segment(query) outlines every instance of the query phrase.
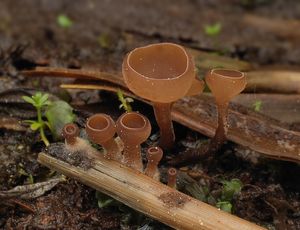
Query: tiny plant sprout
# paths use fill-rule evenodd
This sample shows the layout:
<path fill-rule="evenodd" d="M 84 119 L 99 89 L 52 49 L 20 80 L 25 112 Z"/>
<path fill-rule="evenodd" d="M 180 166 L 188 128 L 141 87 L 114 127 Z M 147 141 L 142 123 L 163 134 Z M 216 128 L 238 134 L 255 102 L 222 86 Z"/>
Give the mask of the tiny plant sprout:
<path fill-rule="evenodd" d="M 133 168 L 139 171 L 143 171 L 143 167 L 141 155 L 141 149 L 140 144 L 145 141 L 149 137 L 151 130 L 151 126 L 149 121 L 146 117 L 139 113 L 135 112 L 124 113 L 124 114 L 120 116 L 116 123 L 117 131 L 118 135 L 124 143 L 123 159 L 123 163 L 129 167 Z"/>
<path fill-rule="evenodd" d="M 163 156 L 163 150 L 159 147 L 151 147 L 149 148 L 148 148 L 146 153 L 147 159 L 148 160 L 146 168 L 144 172 L 145 174 L 146 175 L 159 181 L 160 177 L 159 172 L 157 167 L 159 163 Z"/>
<path fill-rule="evenodd" d="M 69 145 L 74 145 L 76 142 L 76 140 L 79 135 L 80 131 L 77 125 L 73 123 L 69 123 L 64 126 L 62 130 L 62 135 L 65 139 L 66 144 Z"/>
<path fill-rule="evenodd" d="M 261 100 L 257 100 L 253 103 L 254 111 L 259 112 L 261 109 L 262 105 L 262 101 Z"/>
<path fill-rule="evenodd" d="M 88 119 L 86 123 L 86 132 L 91 141 L 100 145 L 103 146 L 106 151 L 104 155 L 106 159 L 120 160 L 120 151 L 118 145 L 115 140 L 114 136 L 116 132 L 116 128 L 115 123 L 111 117 L 105 114 L 100 113 L 94 115 L 89 118 Z"/>
<path fill-rule="evenodd" d="M 227 116 L 228 110 L 229 101 L 234 97 L 240 93 L 244 89 L 246 85 L 246 81 L 244 73 L 235 70 L 221 69 L 213 69 L 206 74 L 205 80 L 215 98 L 216 103 L 218 111 L 218 126 L 216 130 L 215 135 L 212 140 L 210 144 L 209 151 L 213 152 L 213 153 L 217 151 L 221 146 L 225 142 L 228 128 Z"/>
<path fill-rule="evenodd" d="M 63 14 L 61 14 L 57 16 L 57 22 L 60 27 L 64 28 L 68 28 L 72 26 L 73 24 L 72 20 L 67 16 Z"/>
<path fill-rule="evenodd" d="M 221 23 L 217 22 L 217 23 L 211 25 L 207 25 L 204 27 L 204 31 L 206 35 L 211 36 L 217 36 L 221 31 L 222 26 Z"/>
<path fill-rule="evenodd" d="M 178 171 L 174 168 L 169 168 L 167 174 L 168 172 L 168 180 L 167 185 L 172 188 L 176 189 L 177 172 Z"/>
<path fill-rule="evenodd" d="M 171 117 L 171 109 L 172 103 L 190 93 L 189 91 L 195 81 L 195 71 L 193 59 L 182 46 L 171 43 L 159 43 L 137 48 L 130 52 L 125 58 L 123 62 L 122 71 L 125 82 L 130 90 L 141 97 L 151 101 L 153 105 L 156 120 L 160 129 L 160 141 L 159 145 L 164 149 L 169 149 L 174 145 L 175 137 Z M 198 87 L 199 92 L 203 90 Z M 193 87 L 193 91 L 195 91 L 195 87 Z"/>

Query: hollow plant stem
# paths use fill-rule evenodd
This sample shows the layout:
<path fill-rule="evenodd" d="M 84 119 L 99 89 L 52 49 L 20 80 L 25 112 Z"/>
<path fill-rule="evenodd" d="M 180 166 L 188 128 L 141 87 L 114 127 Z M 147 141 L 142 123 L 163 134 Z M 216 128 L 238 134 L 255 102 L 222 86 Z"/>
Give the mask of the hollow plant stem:
<path fill-rule="evenodd" d="M 172 103 L 162 103 L 154 102 L 153 105 L 156 120 L 160 129 L 160 138 L 159 145 L 164 149 L 168 149 L 172 148 L 175 140 L 175 136 L 172 122 L 171 117 L 171 111 Z"/>
<path fill-rule="evenodd" d="M 123 156 L 123 163 L 127 166 L 135 169 L 139 171 L 141 171 L 143 170 L 143 166 L 141 156 L 141 149 L 140 145 L 129 145 L 125 143 L 124 147 Z"/>

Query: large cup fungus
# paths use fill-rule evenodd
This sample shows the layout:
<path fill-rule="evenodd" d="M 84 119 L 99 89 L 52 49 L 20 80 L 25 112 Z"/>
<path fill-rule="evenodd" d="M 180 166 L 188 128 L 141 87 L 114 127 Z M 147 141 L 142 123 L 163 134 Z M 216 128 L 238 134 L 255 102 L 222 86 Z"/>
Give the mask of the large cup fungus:
<path fill-rule="evenodd" d="M 116 128 L 115 123 L 111 117 L 105 114 L 99 113 L 89 117 L 86 123 L 86 127 L 85 129 L 88 136 L 91 141 L 100 145 L 103 146 L 106 151 L 104 156 L 108 159 L 120 160 L 120 150 L 114 138 L 114 136 L 116 132 Z"/>
<path fill-rule="evenodd" d="M 235 70 L 219 69 L 213 69 L 206 74 L 205 80 L 215 98 L 216 103 L 218 111 L 218 126 L 216 130 L 215 135 L 212 140 L 209 149 L 212 152 L 216 152 L 224 142 L 225 142 L 228 128 L 228 124 L 227 117 L 229 101 L 241 92 L 242 92 L 246 85 L 246 81 L 244 73 Z"/>
<path fill-rule="evenodd" d="M 135 112 L 128 112 L 120 116 L 116 123 L 117 131 L 118 135 L 124 143 L 123 159 L 123 163 L 128 166 L 142 172 L 143 166 L 141 156 L 141 149 L 140 144 L 145 141 L 146 141 L 150 134 L 151 130 L 151 126 L 149 121 L 146 117 L 139 113 Z"/>
<path fill-rule="evenodd" d="M 160 146 L 165 149 L 171 148 L 173 146 L 175 139 L 171 117 L 171 106 L 173 102 L 187 95 L 193 94 L 196 92 L 201 92 L 203 88 L 203 81 L 197 81 L 195 77 L 195 71 L 193 59 L 182 46 L 171 43 L 159 43 L 137 48 L 130 52 L 125 58 L 123 62 L 122 72 L 126 83 L 129 89 L 137 95 L 143 98 L 150 100 L 153 104 L 156 120 L 160 129 Z"/>

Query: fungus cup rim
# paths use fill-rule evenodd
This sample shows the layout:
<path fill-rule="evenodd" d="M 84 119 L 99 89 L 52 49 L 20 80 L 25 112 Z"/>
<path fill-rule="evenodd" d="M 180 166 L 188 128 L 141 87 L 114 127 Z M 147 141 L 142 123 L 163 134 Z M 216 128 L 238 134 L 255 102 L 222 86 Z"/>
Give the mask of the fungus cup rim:
<path fill-rule="evenodd" d="M 173 43 L 167 42 L 163 42 L 165 43 L 156 43 L 141 47 L 138 47 L 133 50 L 127 54 L 127 55 L 125 58 L 126 63 L 128 67 L 129 68 L 135 73 L 146 79 L 148 79 L 152 81 L 167 81 L 174 80 L 178 79 L 184 75 L 189 71 L 189 62 L 191 62 L 192 61 L 189 55 L 183 46 Z M 168 78 L 160 78 L 160 79 L 149 77 L 139 72 L 134 68 L 132 66 L 130 62 L 130 57 L 137 51 L 143 49 L 148 49 L 149 47 L 158 46 L 163 46 L 166 45 L 176 47 L 180 49 L 183 53 L 185 55 L 186 61 L 185 69 L 181 74 L 174 77 Z"/>
<path fill-rule="evenodd" d="M 124 113 L 124 114 L 120 116 L 119 121 L 120 123 L 125 129 L 130 130 L 141 130 L 145 129 L 148 123 L 148 120 L 146 119 L 145 118 L 142 114 L 135 112 L 128 112 Z M 143 126 L 139 127 L 131 127 L 127 125 L 123 121 L 124 117 L 128 116 L 132 116 L 132 115 L 142 119 L 143 121 Z"/>
<path fill-rule="evenodd" d="M 241 80 L 245 77 L 245 73 L 237 70 L 227 69 L 219 68 L 215 68 L 217 69 L 212 69 L 210 72 L 211 75 L 216 75 L 222 77 L 224 79 L 237 80 Z M 218 73 L 218 71 L 222 71 L 227 72 L 238 74 L 240 76 L 235 76 L 228 74 L 229 75 Z"/>
<path fill-rule="evenodd" d="M 98 113 L 98 114 L 93 115 L 90 117 L 88 119 L 86 123 L 86 128 L 87 126 L 90 130 L 98 132 L 100 131 L 103 132 L 109 130 L 109 129 L 111 126 L 111 125 L 115 126 L 114 125 L 111 119 L 108 115 L 102 113 Z M 95 119 L 100 118 L 98 117 L 104 118 L 106 122 L 107 123 L 105 127 L 101 129 L 97 128 L 94 128 L 94 127 L 90 125 L 90 121 L 91 122 Z"/>
<path fill-rule="evenodd" d="M 63 128 L 63 135 L 73 135 L 77 133 L 78 129 L 77 125 L 76 125 L 72 123 L 70 123 L 66 124 Z"/>

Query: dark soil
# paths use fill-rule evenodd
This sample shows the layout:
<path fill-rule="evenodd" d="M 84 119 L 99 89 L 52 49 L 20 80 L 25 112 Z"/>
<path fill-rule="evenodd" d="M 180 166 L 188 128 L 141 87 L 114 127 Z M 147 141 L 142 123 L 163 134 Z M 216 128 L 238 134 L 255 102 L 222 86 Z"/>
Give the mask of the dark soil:
<path fill-rule="evenodd" d="M 38 135 L 14 120 L 9 120 L 10 124 L 8 128 L 6 119 L 16 118 L 20 120 L 29 119 L 35 116 L 34 110 L 21 100 L 20 95 L 29 95 L 34 91 L 27 88 L 48 92 L 55 98 L 59 97 L 69 101 L 76 109 L 78 125 L 82 128 L 86 117 L 95 112 L 109 113 L 115 119 L 123 112 L 118 109 L 119 103 L 114 95 L 104 92 L 77 90 L 67 92 L 59 88 L 60 82 L 69 82 L 69 79 L 33 78 L 28 79 L 20 74 L 20 70 L 32 68 L 36 66 L 55 66 L 69 68 L 79 68 L 118 72 L 125 53 L 135 47 L 155 42 L 170 41 L 206 51 L 217 52 L 227 56 L 236 57 L 246 60 L 256 65 L 287 66 L 292 68 L 299 67 L 300 46 L 293 37 L 283 35 L 277 31 L 268 31 L 264 28 L 250 25 L 244 19 L 246 14 L 282 20 L 300 20 L 300 3 L 296 1 L 267 0 L 263 1 L 214 0 L 208 1 L 184 0 L 172 1 L 130 0 L 98 1 L 74 1 L 68 0 L 54 1 L 22 0 L 18 1 L 2 0 L 0 6 L 0 191 L 8 190 L 20 185 L 29 184 L 32 176 L 35 182 L 44 181 L 56 175 L 36 162 L 37 154 L 45 148 Z M 240 179 L 244 185 L 241 191 L 232 201 L 234 214 L 272 229 L 300 229 L 300 187 L 299 182 L 300 168 L 298 164 L 254 158 L 254 163 L 237 152 L 238 145 L 228 143 L 210 165 L 198 164 L 180 168 L 179 189 L 197 198 L 214 205 L 220 196 L 221 180 Z M 120 204 L 101 209 L 97 207 L 96 191 L 68 178 L 40 197 L 30 200 L 12 199 L 0 200 L 0 229 L 136 229 L 144 225 L 144 229 L 168 229 L 168 227 L 147 218 Z M 176 152 L 196 151 L 207 138 L 175 123 L 177 141 Z M 222 30 L 218 36 L 210 37 L 203 32 L 205 25 L 222 23 Z M 61 14 L 67 15 L 74 23 L 70 28 L 63 28 L 57 24 L 57 17 Z M 133 107 L 145 114 L 153 121 L 153 115 L 151 108 L 136 101 Z M 208 189 L 211 199 L 203 198 L 199 187 Z M 146 144 L 152 144 L 157 133 L 157 128 L 153 122 L 152 140 Z M 161 166 L 163 173 L 167 166 L 164 159 Z M 98 41 L 103 36 L 107 38 L 105 44 Z M 176 203 L 167 205 L 181 205 L 181 200 Z M 79 152 L 75 162 L 82 157 Z M 51 134 L 46 133 L 51 142 Z M 56 143 L 57 148 L 63 143 Z"/>

